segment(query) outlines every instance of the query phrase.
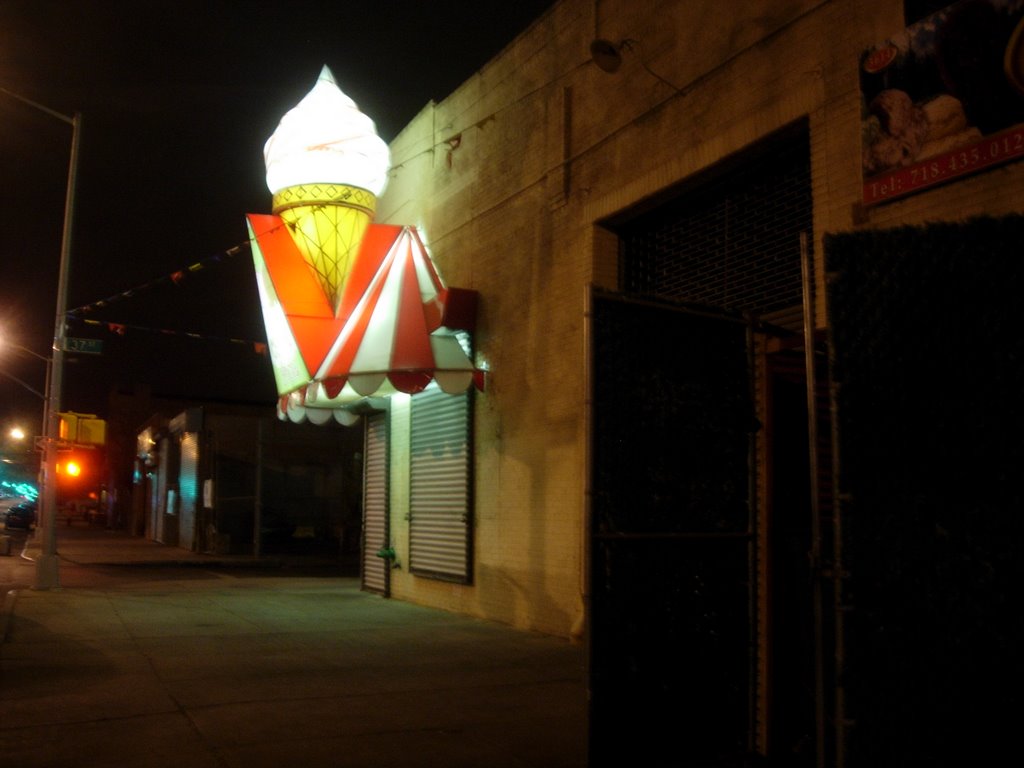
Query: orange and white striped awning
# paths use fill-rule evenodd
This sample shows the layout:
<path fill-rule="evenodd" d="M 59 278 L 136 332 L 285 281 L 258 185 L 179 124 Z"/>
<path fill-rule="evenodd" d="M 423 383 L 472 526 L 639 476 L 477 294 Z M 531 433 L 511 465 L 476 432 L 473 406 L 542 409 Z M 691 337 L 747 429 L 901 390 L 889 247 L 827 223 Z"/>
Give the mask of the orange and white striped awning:
<path fill-rule="evenodd" d="M 404 226 L 370 224 L 336 300 L 329 298 L 294 242 L 286 223 L 277 215 L 251 214 L 247 216 L 257 280 L 279 399 L 279 415 L 295 421 L 327 422 L 332 418 L 347 424 L 357 419 L 350 409 L 361 403 L 400 392 L 415 394 L 433 383 L 452 395 L 483 384 L 482 372 L 474 366 L 460 340 L 460 333 L 474 330 L 476 292 L 445 287 L 415 228 Z"/>

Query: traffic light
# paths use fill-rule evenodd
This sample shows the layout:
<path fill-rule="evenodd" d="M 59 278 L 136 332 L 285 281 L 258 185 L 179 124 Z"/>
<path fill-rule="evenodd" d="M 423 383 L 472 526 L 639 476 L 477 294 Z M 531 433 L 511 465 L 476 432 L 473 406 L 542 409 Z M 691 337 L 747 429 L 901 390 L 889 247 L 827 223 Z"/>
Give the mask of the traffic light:
<path fill-rule="evenodd" d="M 77 445 L 94 446 L 104 446 L 106 441 L 106 421 L 98 418 L 93 414 L 84 414 L 73 412 L 60 412 L 59 417 L 59 435 L 61 439 Z"/>
<path fill-rule="evenodd" d="M 97 484 L 99 474 L 98 457 L 93 455 L 93 451 L 86 449 L 74 449 L 60 452 L 56 468 L 59 490 L 74 495 L 82 494 L 92 486 Z"/>

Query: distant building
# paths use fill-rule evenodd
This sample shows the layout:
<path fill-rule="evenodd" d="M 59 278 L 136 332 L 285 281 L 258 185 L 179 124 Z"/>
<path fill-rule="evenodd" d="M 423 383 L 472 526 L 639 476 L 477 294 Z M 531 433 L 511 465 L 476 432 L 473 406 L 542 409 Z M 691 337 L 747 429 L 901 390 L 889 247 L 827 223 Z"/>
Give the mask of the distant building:
<path fill-rule="evenodd" d="M 133 529 L 151 539 L 193 551 L 211 553 L 318 555 L 341 563 L 355 563 L 360 541 L 362 476 L 362 433 L 336 424 L 333 429 L 277 421 L 264 407 L 218 404 L 190 407 L 170 417 L 154 416 L 142 425 L 137 435 L 132 501 Z"/>

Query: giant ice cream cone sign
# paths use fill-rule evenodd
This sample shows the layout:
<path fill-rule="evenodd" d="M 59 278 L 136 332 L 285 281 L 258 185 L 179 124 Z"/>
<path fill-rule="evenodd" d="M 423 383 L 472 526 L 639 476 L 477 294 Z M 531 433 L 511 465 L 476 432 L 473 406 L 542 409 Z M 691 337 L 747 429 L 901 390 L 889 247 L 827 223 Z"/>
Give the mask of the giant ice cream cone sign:
<path fill-rule="evenodd" d="M 354 101 L 339 89 L 330 70 L 325 65 L 314 87 L 295 107 L 285 114 L 264 148 L 267 184 L 273 196 L 272 210 L 285 222 L 295 244 L 317 279 L 334 310 L 338 311 L 346 281 L 366 230 L 373 217 L 377 198 L 386 186 L 389 163 L 389 147 L 376 133 L 373 121 L 359 110 Z"/>
<path fill-rule="evenodd" d="M 452 395 L 474 384 L 482 388 L 482 375 L 470 360 L 456 333 L 473 329 L 476 293 L 445 286 L 415 228 L 373 222 L 376 200 L 387 184 L 389 148 L 376 134 L 374 124 L 337 85 L 329 69 L 324 67 L 313 89 L 283 117 L 264 149 L 268 186 L 273 196 L 272 215 L 251 214 L 247 216 L 258 288 L 283 418 L 345 421 L 348 408 L 366 398 L 385 397 L 396 392 L 414 394 L 433 384 Z"/>

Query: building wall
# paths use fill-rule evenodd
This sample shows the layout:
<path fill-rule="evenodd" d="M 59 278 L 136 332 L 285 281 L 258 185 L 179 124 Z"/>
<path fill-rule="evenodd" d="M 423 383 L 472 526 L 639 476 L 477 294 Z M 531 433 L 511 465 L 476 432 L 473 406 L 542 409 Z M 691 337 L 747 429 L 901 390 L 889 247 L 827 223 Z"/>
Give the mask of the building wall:
<path fill-rule="evenodd" d="M 418 578 L 398 568 L 391 581 L 394 596 L 567 636 L 580 630 L 583 613 L 583 534 L 586 515 L 587 433 L 585 299 L 590 283 L 616 288 L 616 242 L 600 222 L 651 200 L 782 127 L 805 118 L 810 127 L 817 287 L 817 325 L 824 326 L 821 245 L 825 233 L 1019 212 L 1024 204 L 1024 162 L 1013 163 L 900 200 L 866 209 L 861 203 L 859 54 L 897 33 L 906 26 L 900 0 L 767 0 L 723 6 L 710 0 L 562 0 L 449 97 L 426 106 L 392 143 L 392 178 L 378 210 L 378 221 L 418 225 L 447 283 L 480 292 L 477 362 L 491 369 L 486 390 L 476 399 L 474 584 L 459 586 Z M 401 560 L 407 527 L 402 506 L 402 451 L 392 454 L 392 529 Z M 591 61 L 590 42 L 596 38 L 632 41 L 617 72 L 605 73 Z M 392 433 L 396 441 L 404 423 L 393 414 Z"/>

